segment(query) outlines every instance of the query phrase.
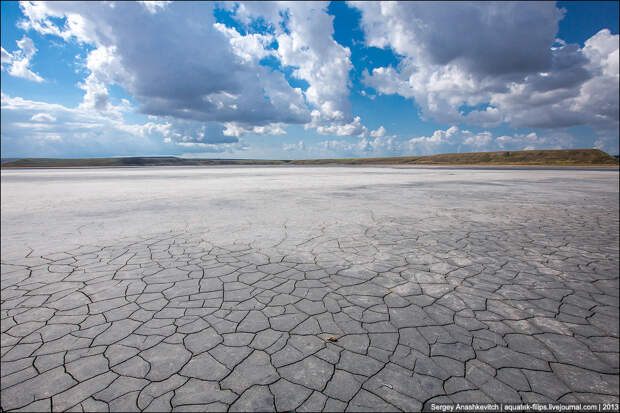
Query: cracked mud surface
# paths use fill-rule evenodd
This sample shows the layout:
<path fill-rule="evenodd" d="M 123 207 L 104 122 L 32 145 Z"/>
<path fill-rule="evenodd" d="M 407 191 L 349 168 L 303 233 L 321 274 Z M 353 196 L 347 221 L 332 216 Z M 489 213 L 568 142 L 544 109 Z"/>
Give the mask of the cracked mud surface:
<path fill-rule="evenodd" d="M 81 193 L 47 213 L 36 202 L 28 186 L 49 182 L 39 176 L 21 183 L 28 171 L 12 176 L 3 171 L 1 325 L 1 410 L 108 411 L 289 411 L 412 411 L 428 408 L 432 402 L 619 402 L 619 295 L 618 172 L 565 171 L 434 171 L 390 168 L 310 168 L 304 169 L 240 168 L 218 179 L 224 187 L 239 182 L 241 172 L 256 171 L 262 181 L 239 185 L 237 198 L 223 200 L 213 195 L 167 193 L 192 201 L 192 213 L 180 206 L 167 228 L 149 226 L 139 212 L 156 208 L 161 197 L 141 197 L 142 208 L 117 210 L 129 228 L 121 238 L 109 237 L 109 231 L 122 232 L 116 217 L 104 216 L 98 208 L 112 208 L 112 199 L 97 207 L 100 200 Z M 65 217 L 87 206 L 101 217 L 99 236 L 89 235 L 88 221 Z M 288 199 L 278 187 L 260 190 L 260 183 L 272 179 L 288 186 Z M 298 184 L 302 172 L 320 181 L 331 175 L 331 184 Z M 58 240 L 50 235 L 62 225 L 74 238 Z M 258 200 L 235 209 L 241 198 Z M 48 244 L 33 240 L 37 230 Z M 371 173 L 377 175 L 372 183 L 362 183 Z M 57 223 L 42 223 L 55 213 Z M 142 228 L 131 233 L 131 224 Z"/>

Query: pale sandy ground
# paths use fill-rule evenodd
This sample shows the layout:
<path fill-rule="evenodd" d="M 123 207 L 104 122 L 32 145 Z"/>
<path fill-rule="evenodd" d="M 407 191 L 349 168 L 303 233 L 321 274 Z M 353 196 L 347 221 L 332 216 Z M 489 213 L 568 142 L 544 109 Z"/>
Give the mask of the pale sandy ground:
<path fill-rule="evenodd" d="M 1 200 L 2 258 L 21 255 L 33 248 L 39 255 L 90 243 L 112 242 L 118 238 L 175 230 L 209 231 L 210 237 L 224 241 L 234 233 L 234 239 L 246 237 L 256 242 L 278 240 L 283 236 L 285 222 L 290 231 L 310 229 L 333 222 L 368 224 L 372 215 L 419 218 L 465 208 L 478 219 L 493 219 L 484 215 L 486 209 L 494 210 L 504 205 L 543 205 L 552 208 L 564 208 L 584 204 L 590 206 L 617 201 L 619 171 L 563 170 L 522 170 L 365 167 L 160 167 L 149 168 L 2 170 Z"/>
<path fill-rule="evenodd" d="M 39 411 L 399 411 L 433 410 L 433 403 L 619 403 L 619 230 L 618 171 L 361 167 L 170 167 L 2 171 L 0 340 L 1 410 Z"/>

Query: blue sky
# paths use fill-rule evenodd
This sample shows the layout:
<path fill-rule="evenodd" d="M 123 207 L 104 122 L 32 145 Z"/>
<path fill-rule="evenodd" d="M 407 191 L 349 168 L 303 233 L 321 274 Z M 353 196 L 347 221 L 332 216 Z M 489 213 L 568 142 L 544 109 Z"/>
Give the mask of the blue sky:
<path fill-rule="evenodd" d="M 449 3 L 431 2 L 319 2 L 315 3 L 153 2 L 1 2 L 2 73 L 2 157 L 85 157 L 171 155 L 191 157 L 284 159 L 416 155 L 453 152 L 596 147 L 613 154 L 618 154 L 618 2 Z"/>

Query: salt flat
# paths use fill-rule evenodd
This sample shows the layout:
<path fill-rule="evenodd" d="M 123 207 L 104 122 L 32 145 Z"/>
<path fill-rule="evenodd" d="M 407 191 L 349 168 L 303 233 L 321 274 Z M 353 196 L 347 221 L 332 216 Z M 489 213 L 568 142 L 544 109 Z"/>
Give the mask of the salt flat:
<path fill-rule="evenodd" d="M 165 410 L 177 409 L 254 410 L 417 410 L 436 402 L 491 401 L 618 402 L 619 369 L 618 338 L 619 207 L 617 170 L 364 167 L 166 167 L 93 169 L 1 170 L 2 312 L 2 409 Z"/>

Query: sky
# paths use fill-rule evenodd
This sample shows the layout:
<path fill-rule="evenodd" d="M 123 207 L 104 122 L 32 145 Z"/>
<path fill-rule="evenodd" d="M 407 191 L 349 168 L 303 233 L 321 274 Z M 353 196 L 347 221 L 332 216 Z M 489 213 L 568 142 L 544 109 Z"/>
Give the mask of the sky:
<path fill-rule="evenodd" d="M 536 149 L 599 148 L 611 154 L 619 153 L 619 63 L 618 2 L 166 2 L 2 2 L 1 6 L 1 157 L 50 157 L 175 156 L 209 158 L 291 159 L 423 155 L 442 153 Z"/>

